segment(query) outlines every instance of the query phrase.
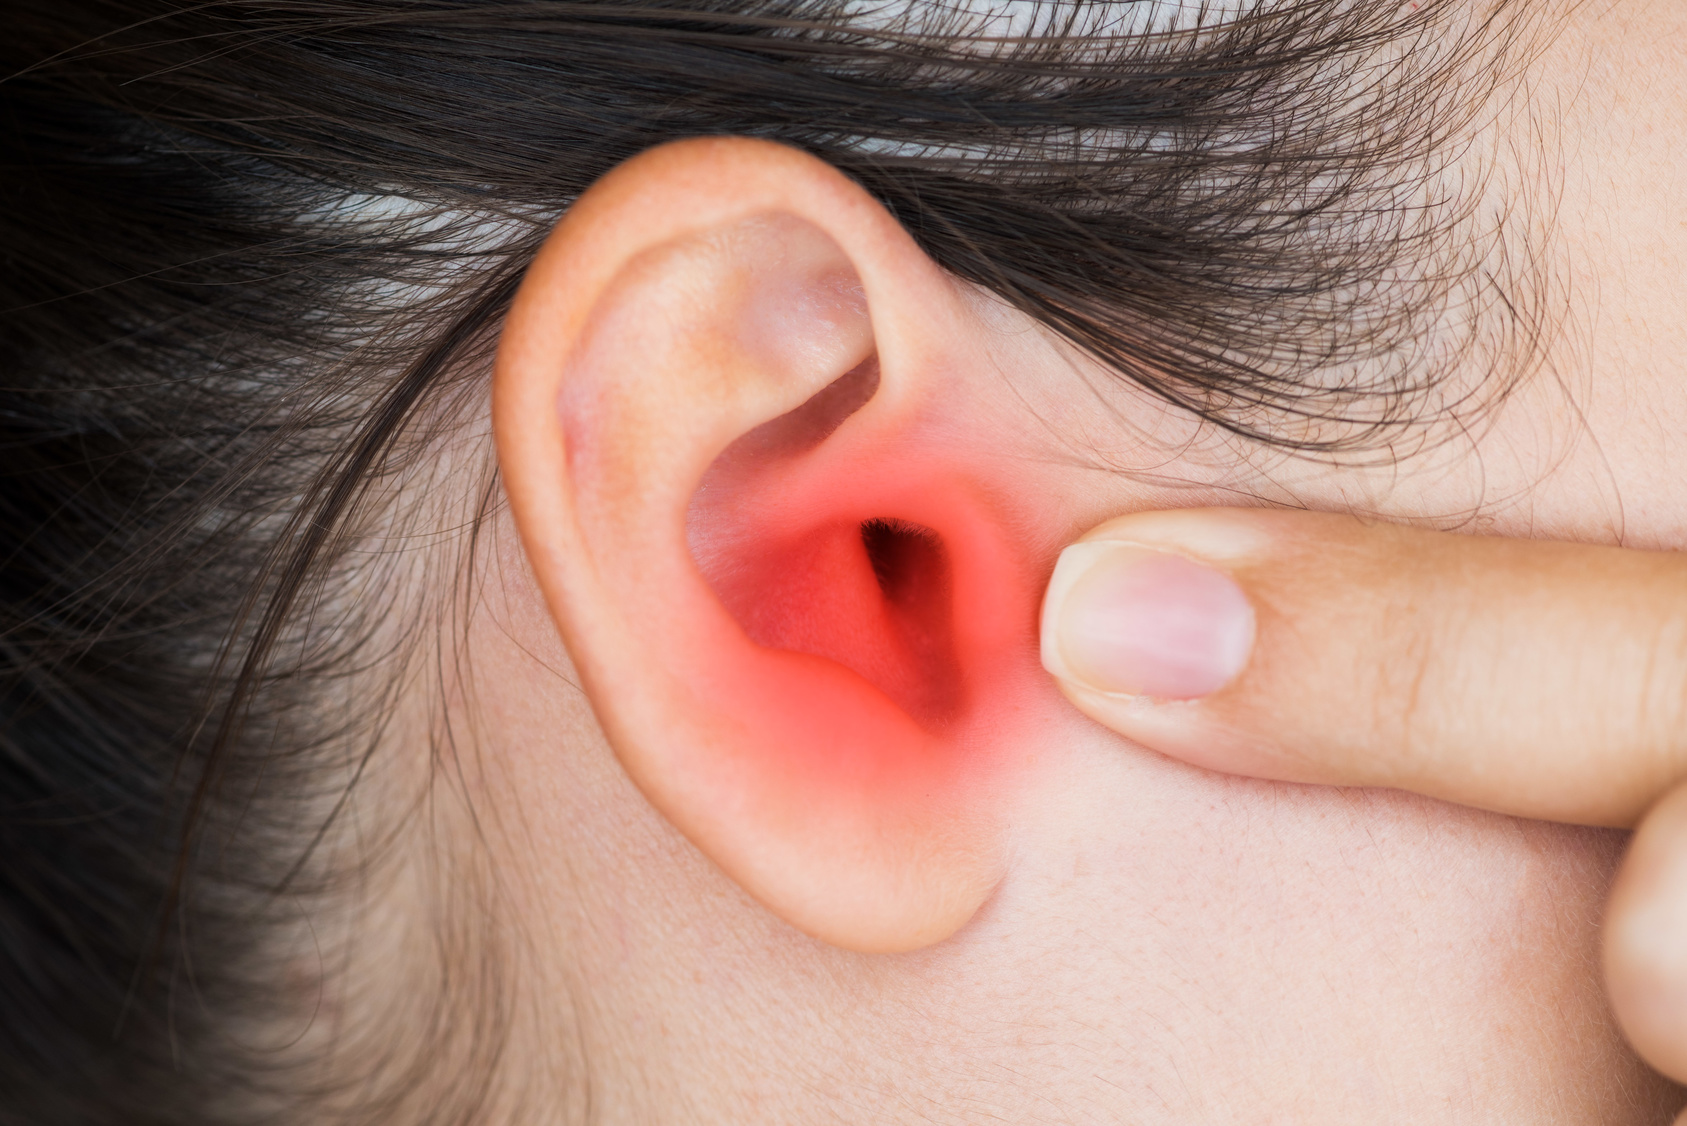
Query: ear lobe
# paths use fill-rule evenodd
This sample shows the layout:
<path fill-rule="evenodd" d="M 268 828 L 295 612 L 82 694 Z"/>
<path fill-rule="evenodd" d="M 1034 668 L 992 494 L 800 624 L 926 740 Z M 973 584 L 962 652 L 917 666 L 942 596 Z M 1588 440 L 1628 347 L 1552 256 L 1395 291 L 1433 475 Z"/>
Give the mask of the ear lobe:
<path fill-rule="evenodd" d="M 576 203 L 533 264 L 507 321 L 496 366 L 494 417 L 504 481 L 529 558 L 606 733 L 630 776 L 657 808 L 746 890 L 793 925 L 834 944 L 865 951 L 910 950 L 945 938 L 972 916 L 1001 877 L 1000 751 L 1011 737 L 1015 698 L 1035 674 L 1035 576 L 1013 550 L 999 496 L 952 450 L 937 451 L 922 430 L 966 335 L 966 316 L 951 284 L 872 198 L 819 160 L 762 141 L 710 140 L 667 146 L 628 163 Z"/>

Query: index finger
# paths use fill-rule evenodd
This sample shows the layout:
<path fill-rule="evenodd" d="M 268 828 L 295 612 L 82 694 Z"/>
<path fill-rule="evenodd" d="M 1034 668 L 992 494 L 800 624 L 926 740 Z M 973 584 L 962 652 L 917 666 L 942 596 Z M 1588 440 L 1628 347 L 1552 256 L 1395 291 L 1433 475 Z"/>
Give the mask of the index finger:
<path fill-rule="evenodd" d="M 1043 661 L 1078 708 L 1110 728 L 1165 754 L 1213 769 L 1289 781 L 1396 787 L 1515 815 L 1590 824 L 1628 826 L 1687 772 L 1687 559 L 1670 553 L 1450 534 L 1317 513 L 1231 509 L 1139 513 L 1103 524 L 1065 551 L 1050 583 L 1043 616 Z"/>

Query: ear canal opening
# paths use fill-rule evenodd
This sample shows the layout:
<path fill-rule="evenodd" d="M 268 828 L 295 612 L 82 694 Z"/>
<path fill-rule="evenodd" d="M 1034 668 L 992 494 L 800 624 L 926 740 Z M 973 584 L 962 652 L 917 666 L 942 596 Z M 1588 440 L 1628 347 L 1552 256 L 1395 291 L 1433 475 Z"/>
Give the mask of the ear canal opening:
<path fill-rule="evenodd" d="M 916 718 L 941 721 L 952 717 L 961 703 L 961 678 L 955 653 L 952 617 L 953 595 L 950 562 L 943 538 L 930 527 L 894 518 L 872 518 L 860 526 L 862 544 L 884 600 L 884 611 L 889 632 L 917 674 L 904 689 L 909 696 L 903 703 Z"/>
<path fill-rule="evenodd" d="M 814 478 L 813 465 L 798 467 L 872 397 L 880 381 L 876 359 L 871 357 L 791 411 L 746 433 L 723 452 L 704 478 L 689 508 L 688 535 L 693 556 L 717 597 L 755 645 L 827 658 L 859 674 L 928 730 L 945 726 L 957 717 L 963 705 L 963 679 L 953 627 L 952 562 L 944 537 L 935 528 L 888 513 L 872 516 L 872 468 L 848 457 L 825 463 L 837 467 Z M 809 481 L 801 502 L 792 503 L 788 479 L 800 475 Z"/>

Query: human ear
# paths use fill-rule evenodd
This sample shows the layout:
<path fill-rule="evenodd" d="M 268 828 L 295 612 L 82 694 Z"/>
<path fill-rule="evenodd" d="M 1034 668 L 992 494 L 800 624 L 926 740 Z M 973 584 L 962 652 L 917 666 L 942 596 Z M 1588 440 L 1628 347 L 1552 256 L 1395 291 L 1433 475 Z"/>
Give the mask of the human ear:
<path fill-rule="evenodd" d="M 973 916 L 1002 876 L 1007 748 L 1029 720 L 1020 702 L 1038 676 L 1034 626 L 1040 577 L 1012 536 L 1011 496 L 984 436 L 943 425 L 947 404 L 988 362 L 974 351 L 980 328 L 960 289 L 862 188 L 812 156 L 762 141 L 711 139 L 667 145 L 624 164 L 575 203 L 535 259 L 509 312 L 496 359 L 494 417 L 501 472 L 528 559 L 603 729 L 627 773 L 656 808 L 752 896 L 798 929 L 862 952 L 914 949 L 946 938 Z"/>

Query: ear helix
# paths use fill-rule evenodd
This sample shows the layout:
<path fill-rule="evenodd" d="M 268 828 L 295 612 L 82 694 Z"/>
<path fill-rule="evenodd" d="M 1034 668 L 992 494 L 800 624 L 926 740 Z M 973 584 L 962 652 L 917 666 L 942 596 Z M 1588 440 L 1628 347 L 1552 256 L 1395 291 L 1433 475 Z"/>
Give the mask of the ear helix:
<path fill-rule="evenodd" d="M 945 938 L 972 916 L 1000 879 L 1000 831 L 991 797 L 1002 685 L 1034 661 L 1034 599 L 987 494 L 913 437 L 920 408 L 915 363 L 872 320 L 884 295 L 873 273 L 873 243 L 851 255 L 820 226 L 851 211 L 879 238 L 907 238 L 854 186 L 810 158 L 746 141 L 751 191 L 736 193 L 739 207 L 754 203 L 756 185 L 786 207 L 640 243 L 601 278 L 587 317 L 564 279 L 591 274 L 596 262 L 568 259 L 603 247 L 602 228 L 573 238 L 565 223 L 523 289 L 500 351 L 496 413 L 508 487 L 526 546 L 601 722 L 628 773 L 657 808 L 746 890 L 790 923 L 834 944 L 867 951 L 912 949 Z M 792 171 L 813 179 L 809 218 L 791 215 Z M 549 411 L 557 433 L 546 438 L 538 411 Z M 824 207 L 827 190 L 846 206 Z"/>

